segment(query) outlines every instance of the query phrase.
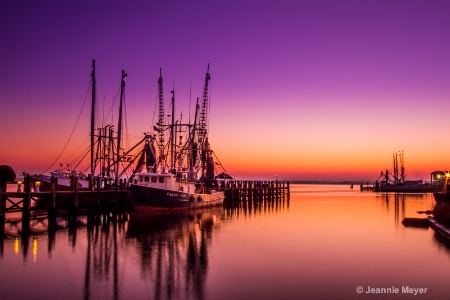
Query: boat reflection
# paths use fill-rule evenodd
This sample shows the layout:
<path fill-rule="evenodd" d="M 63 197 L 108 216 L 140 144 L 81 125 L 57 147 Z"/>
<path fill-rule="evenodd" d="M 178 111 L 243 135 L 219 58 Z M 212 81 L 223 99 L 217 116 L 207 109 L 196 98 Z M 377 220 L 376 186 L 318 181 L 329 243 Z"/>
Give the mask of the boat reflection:
<path fill-rule="evenodd" d="M 406 227 L 410 230 L 433 230 L 433 240 L 439 248 L 450 254 L 450 240 L 439 232 L 432 229 L 429 224 L 425 225 L 425 222 L 414 225 L 401 225 L 403 220 L 407 218 L 427 219 L 426 211 L 430 212 L 434 209 L 438 208 L 439 209 L 442 204 L 440 202 L 436 202 L 431 193 L 417 194 L 391 193 L 387 193 L 385 194 L 380 194 L 379 199 L 381 203 L 382 209 L 386 214 L 390 215 L 392 210 L 394 215 L 394 226 L 396 231 L 400 231 L 400 228 Z"/>
<path fill-rule="evenodd" d="M 209 247 L 214 234 L 220 227 L 225 212 L 222 206 L 202 209 L 168 213 L 161 212 L 149 213 L 138 213 L 130 217 L 127 234 L 127 239 L 136 239 L 140 244 L 141 274 L 148 282 L 153 292 L 153 299 L 191 298 L 198 299 L 204 299 L 204 291 L 208 268 L 208 259 Z"/>
<path fill-rule="evenodd" d="M 229 203 L 224 207 L 214 207 L 170 213 L 166 212 L 142 213 L 131 215 L 128 225 L 127 238 L 138 240 L 139 249 L 141 276 L 145 279 L 153 294 L 151 298 L 156 299 L 205 299 L 204 295 L 208 271 L 208 259 L 213 238 L 226 220 L 237 218 L 241 216 L 256 215 L 262 213 L 273 212 L 283 209 L 287 209 L 287 201 L 258 202 L 241 201 L 234 203 Z"/>

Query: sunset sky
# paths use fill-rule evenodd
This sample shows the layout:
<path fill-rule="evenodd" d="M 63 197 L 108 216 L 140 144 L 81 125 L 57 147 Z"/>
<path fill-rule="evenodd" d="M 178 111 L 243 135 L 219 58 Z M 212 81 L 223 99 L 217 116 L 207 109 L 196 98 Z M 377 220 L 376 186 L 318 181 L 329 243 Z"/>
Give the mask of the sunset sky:
<path fill-rule="evenodd" d="M 420 0 L 356 0 L 170 1 L 24 1 L 0 0 L 0 164 L 11 165 L 16 172 L 40 173 L 48 168 L 57 158 L 71 134 L 89 89 L 92 58 L 97 62 L 97 99 L 106 116 L 113 99 L 118 103 L 121 71 L 126 70 L 126 100 L 127 130 L 130 135 L 129 145 L 133 144 L 156 123 L 157 80 L 162 67 L 166 105 L 168 111 L 171 89 L 176 88 L 177 112 L 187 119 L 196 98 L 201 96 L 207 64 L 211 64 L 209 137 L 211 146 L 228 172 L 241 179 L 333 180 L 375 180 L 381 171 L 392 167 L 392 153 L 404 150 L 407 178 L 429 180 L 431 171 L 450 169 L 447 151 L 450 147 L 450 1 Z M 89 135 L 89 98 L 87 100 L 77 128 L 65 152 L 70 155 Z M 110 121 L 117 123 L 117 114 Z"/>

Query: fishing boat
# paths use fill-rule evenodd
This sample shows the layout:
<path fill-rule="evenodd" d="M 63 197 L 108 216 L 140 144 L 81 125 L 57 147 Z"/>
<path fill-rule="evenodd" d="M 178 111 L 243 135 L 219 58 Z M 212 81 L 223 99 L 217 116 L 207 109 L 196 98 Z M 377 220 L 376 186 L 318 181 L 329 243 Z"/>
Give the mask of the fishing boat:
<path fill-rule="evenodd" d="M 406 180 L 406 176 L 404 164 L 404 156 L 403 151 L 398 154 L 394 152 L 393 159 L 393 163 L 394 171 L 392 174 L 390 171 L 382 172 L 376 181 L 374 191 L 379 192 L 390 192 L 413 193 L 423 193 L 430 192 L 434 190 L 434 186 L 421 180 Z M 398 160 L 400 160 L 400 174 L 399 171 L 399 167 Z"/>
<path fill-rule="evenodd" d="M 34 190 L 45 191 L 50 191 L 51 187 L 52 177 L 55 178 L 56 188 L 61 191 L 74 189 L 75 179 L 76 178 L 76 183 L 79 190 L 88 190 L 89 186 L 89 181 L 87 176 L 83 173 L 79 171 L 72 170 L 68 164 L 64 169 L 60 163 L 60 168 L 51 172 L 50 171 L 50 175 L 38 174 L 31 175 L 25 173 L 24 176 L 30 175 L 31 181 L 34 186 Z"/>
<path fill-rule="evenodd" d="M 181 119 L 175 121 L 175 90 L 170 91 L 172 95 L 170 121 L 165 122 L 162 77 L 161 72 L 158 80 L 159 100 L 159 116 L 158 121 L 154 127 L 155 135 L 147 135 L 147 140 L 137 166 L 136 171 L 130 181 L 130 192 L 132 201 L 138 211 L 151 211 L 157 209 L 187 209 L 211 206 L 222 205 L 225 197 L 223 189 L 225 180 L 233 180 L 231 176 L 225 176 L 225 172 L 216 175 L 218 169 L 225 170 L 209 146 L 207 131 L 208 95 L 208 85 L 210 77 L 208 64 L 203 91 L 202 103 L 200 111 L 199 98 L 197 102 L 193 122 L 183 123 Z"/>
<path fill-rule="evenodd" d="M 123 151 L 121 144 L 122 136 L 122 118 L 123 114 L 122 109 L 124 98 L 125 83 L 124 79 L 128 75 L 122 70 L 119 107 L 118 126 L 117 132 L 114 132 L 114 125 L 107 124 L 97 129 L 95 125 L 96 97 L 96 77 L 95 60 L 92 60 L 91 83 L 91 110 L 90 133 L 90 147 L 84 152 L 73 156 L 82 158 L 76 159 L 64 167 L 61 163 L 59 168 L 48 175 L 47 170 L 39 174 L 32 175 L 24 172 L 24 176 L 29 175 L 34 187 L 42 191 L 49 191 L 54 183 L 57 190 L 72 190 L 76 187 L 80 190 L 86 190 L 93 189 L 98 187 L 103 188 L 107 187 L 118 186 L 119 178 L 125 178 L 125 171 L 133 164 L 134 160 L 129 151 L 124 154 L 120 153 Z M 84 159 L 90 156 L 90 162 L 86 163 Z M 90 168 L 91 180 L 86 174 Z"/>

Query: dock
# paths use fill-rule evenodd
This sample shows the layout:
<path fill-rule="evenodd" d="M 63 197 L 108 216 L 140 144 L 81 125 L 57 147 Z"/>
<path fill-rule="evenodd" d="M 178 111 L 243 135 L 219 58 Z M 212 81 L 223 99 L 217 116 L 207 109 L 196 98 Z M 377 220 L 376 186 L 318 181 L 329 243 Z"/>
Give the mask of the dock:
<path fill-rule="evenodd" d="M 225 187 L 225 201 L 228 202 L 276 202 L 280 200 L 285 200 L 289 201 L 290 195 L 290 186 L 289 182 L 285 181 L 235 181 L 229 182 L 229 185 Z"/>
<path fill-rule="evenodd" d="M 126 213 L 132 211 L 134 207 L 130 197 L 128 186 L 121 182 L 117 187 L 109 185 L 95 184 L 88 190 L 79 190 L 76 179 L 70 190 L 57 190 L 57 181 L 52 178 L 49 191 L 42 191 L 34 184 L 30 176 L 25 176 L 23 186 L 18 186 L 18 192 L 6 192 L 6 185 L 0 190 L 0 238 L 5 237 L 5 224 L 14 225 L 21 223 L 21 235 L 30 234 L 30 221 L 41 222 L 48 219 L 49 225 L 55 223 L 56 216 L 65 215 L 69 222 L 77 223 L 80 215 L 96 218 L 103 216 L 108 219 L 116 220 L 123 218 Z M 224 207 L 230 207 L 243 206 L 247 207 L 284 203 L 289 203 L 290 186 L 288 181 L 234 181 L 222 182 L 217 188 L 225 193 Z"/>
<path fill-rule="evenodd" d="M 111 215 L 115 218 L 118 214 L 122 214 L 128 209 L 132 207 L 128 191 L 125 185 L 121 185 L 116 188 L 101 189 L 99 184 L 96 190 L 79 190 L 76 183 L 71 191 L 61 191 L 57 190 L 57 180 L 52 180 L 50 191 L 42 191 L 36 190 L 36 186 L 32 184 L 32 180 L 29 175 L 24 177 L 23 192 L 19 187 L 17 192 L 6 192 L 6 185 L 1 189 L 0 196 L 0 238 L 5 237 L 5 223 L 21 223 L 21 232 L 23 236 L 29 234 L 30 224 L 30 220 L 41 220 L 47 218 L 53 220 L 60 214 L 67 216 L 68 220 L 76 222 L 78 214 L 91 215 Z"/>

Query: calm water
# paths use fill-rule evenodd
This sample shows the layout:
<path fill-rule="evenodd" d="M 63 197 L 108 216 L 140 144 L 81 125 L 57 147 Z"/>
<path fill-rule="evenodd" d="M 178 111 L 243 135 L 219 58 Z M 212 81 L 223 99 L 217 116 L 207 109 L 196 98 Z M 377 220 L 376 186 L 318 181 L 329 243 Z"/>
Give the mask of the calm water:
<path fill-rule="evenodd" d="M 252 299 L 431 299 L 447 299 L 450 294 L 450 247 L 430 228 L 426 229 L 405 227 L 400 223 L 404 217 L 426 217 L 415 212 L 433 208 L 432 195 L 395 195 L 351 190 L 349 186 L 327 185 L 291 185 L 291 200 L 278 205 L 229 209 L 217 208 L 173 215 L 131 215 L 129 221 L 119 226 L 100 226 L 90 230 L 85 226 L 78 227 L 76 231 L 60 228 L 52 239 L 44 232 L 26 241 L 11 237 L 2 242 L 0 257 L 0 299 Z M 366 293 L 369 288 L 384 288 L 389 294 Z M 422 294 L 406 293 L 406 288 L 423 288 Z M 364 289 L 361 295 L 356 291 L 359 286 Z"/>

